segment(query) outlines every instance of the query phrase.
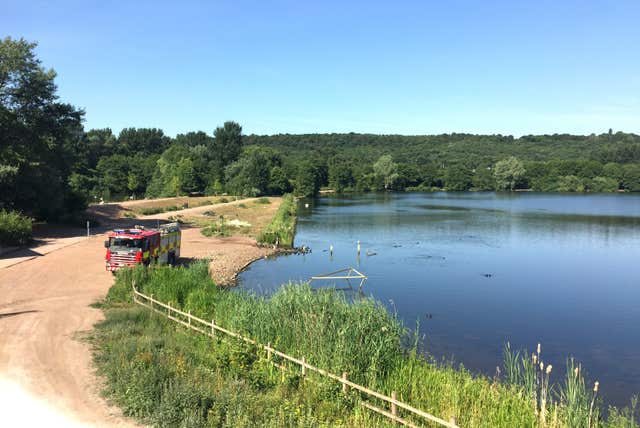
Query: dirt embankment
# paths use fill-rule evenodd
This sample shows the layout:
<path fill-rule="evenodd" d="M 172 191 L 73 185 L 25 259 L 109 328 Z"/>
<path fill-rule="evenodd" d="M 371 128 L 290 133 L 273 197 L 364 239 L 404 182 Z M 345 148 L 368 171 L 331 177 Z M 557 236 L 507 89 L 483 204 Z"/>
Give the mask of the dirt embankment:
<path fill-rule="evenodd" d="M 114 279 L 104 268 L 103 234 L 84 239 L 79 228 L 72 236 L 55 237 L 56 230 L 50 230 L 50 237 L 42 236 L 40 247 L 0 256 L 0 411 L 11 418 L 20 416 L 20 420 L 2 420 L 2 424 L 26 426 L 40 425 L 42 421 L 53 421 L 52 414 L 66 425 L 83 424 L 94 426 L 136 426 L 133 422 L 124 417 L 101 398 L 99 382 L 92 368 L 89 344 L 78 339 L 91 330 L 94 324 L 102 319 L 102 312 L 89 306 L 104 297 Z M 188 259 L 207 257 L 211 259 L 211 274 L 218 283 L 227 283 L 233 280 L 238 271 L 251 261 L 273 253 L 274 249 L 260 248 L 252 238 L 247 236 L 233 236 L 226 238 L 209 238 L 202 236 L 198 228 L 184 228 L 181 257 Z M 146 223 L 150 226 L 166 215 L 177 215 L 179 211 L 134 219 L 118 219 L 119 208 L 111 204 L 91 208 L 101 219 L 103 231 L 110 227 Z M 280 202 L 274 200 L 272 204 L 261 206 L 252 202 L 251 208 L 238 208 L 237 218 L 267 218 L 265 210 L 275 212 Z M 229 210 L 223 204 L 197 208 L 186 214 L 197 215 L 210 209 Z M 243 201 L 248 207 L 250 201 Z M 15 410 L 25 408 L 24 412 Z"/>

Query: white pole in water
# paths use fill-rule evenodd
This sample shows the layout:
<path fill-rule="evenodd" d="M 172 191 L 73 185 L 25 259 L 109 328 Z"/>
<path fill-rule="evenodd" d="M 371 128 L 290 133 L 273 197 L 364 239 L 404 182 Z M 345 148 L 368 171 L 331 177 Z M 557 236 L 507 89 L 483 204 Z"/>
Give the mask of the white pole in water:
<path fill-rule="evenodd" d="M 88 221 L 86 222 L 87 232 L 87 238 L 91 237 L 90 236 L 90 222 Z"/>
<path fill-rule="evenodd" d="M 359 239 L 357 242 L 357 253 L 359 257 L 361 250 L 361 245 Z"/>
<path fill-rule="evenodd" d="M 330 255 L 333 255 L 333 251 L 334 249 L 332 243 L 330 246 Z"/>

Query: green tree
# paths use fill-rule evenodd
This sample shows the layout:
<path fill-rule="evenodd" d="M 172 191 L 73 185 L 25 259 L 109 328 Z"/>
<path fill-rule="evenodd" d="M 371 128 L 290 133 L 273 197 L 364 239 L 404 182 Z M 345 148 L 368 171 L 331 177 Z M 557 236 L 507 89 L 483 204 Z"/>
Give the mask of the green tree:
<path fill-rule="evenodd" d="M 122 130 L 118 136 L 117 143 L 117 147 L 118 153 L 125 155 L 143 154 L 145 155 L 154 154 L 159 154 L 166 150 L 169 146 L 171 141 L 169 137 L 165 136 L 162 130 L 155 128 L 127 128 Z"/>
<path fill-rule="evenodd" d="M 486 167 L 478 167 L 473 175 L 472 181 L 472 185 L 473 189 L 480 191 L 486 191 L 495 190 L 495 182 L 494 177 L 490 168 Z"/>
<path fill-rule="evenodd" d="M 194 167 L 193 166 L 193 162 L 190 158 L 186 157 L 181 159 L 178 163 L 176 168 L 175 175 L 177 177 L 179 185 L 179 194 L 188 194 L 194 192 L 198 189 L 197 184 L 197 180 Z"/>
<path fill-rule="evenodd" d="M 243 143 L 242 128 L 238 123 L 231 121 L 226 121 L 222 127 L 215 128 L 212 148 L 212 156 L 216 165 L 216 169 L 221 173 L 227 165 L 237 160 L 241 154 Z"/>
<path fill-rule="evenodd" d="M 623 170 L 622 179 L 623 188 L 629 191 L 636 192 L 640 191 L 640 164 L 629 164 L 624 166 Z"/>
<path fill-rule="evenodd" d="M 399 176 L 398 171 L 398 166 L 393 160 L 392 156 L 388 155 L 381 155 L 378 159 L 373 165 L 373 172 L 376 178 L 382 185 L 385 190 L 388 190 L 392 188 L 394 183 L 398 180 Z"/>
<path fill-rule="evenodd" d="M 82 209 L 81 201 L 70 186 L 69 180 L 76 157 L 75 149 L 83 136 L 81 122 L 84 113 L 70 105 L 59 102 L 54 81 L 56 74 L 52 69 L 46 70 L 34 54 L 36 44 L 20 39 L 16 40 L 8 37 L 0 41 L 0 208 L 17 209 L 35 217 L 46 218 L 60 217 L 73 208 Z"/>
<path fill-rule="evenodd" d="M 584 192 L 586 189 L 585 182 L 578 177 L 574 175 L 568 175 L 559 177 L 557 185 L 555 191 L 562 192 Z"/>
<path fill-rule="evenodd" d="M 509 190 L 513 191 L 518 183 L 525 175 L 526 171 L 521 161 L 520 161 L 515 157 L 511 156 L 496 163 L 494 169 L 494 176 L 496 184 L 496 188 L 499 190 Z"/>
<path fill-rule="evenodd" d="M 617 180 L 609 177 L 604 177 L 598 176 L 593 179 L 591 185 L 591 190 L 595 192 L 616 192 L 619 188 L 619 184 Z"/>
<path fill-rule="evenodd" d="M 255 146 L 251 146 L 246 148 L 238 160 L 232 163 L 226 167 L 225 172 L 228 190 L 234 194 L 246 196 L 255 196 L 269 193 L 271 182 L 271 173 L 274 168 L 280 166 L 281 162 L 280 155 L 272 149 Z"/>
<path fill-rule="evenodd" d="M 269 175 L 269 193 L 273 194 L 280 195 L 291 192 L 292 188 L 289 180 L 283 168 L 277 165 L 272 167 Z"/>
<path fill-rule="evenodd" d="M 339 158 L 332 158 L 328 165 L 328 185 L 337 192 L 341 193 L 347 188 L 353 187 L 355 182 L 353 175 L 353 167 L 350 161 Z"/>
<path fill-rule="evenodd" d="M 473 177 L 471 169 L 463 165 L 455 165 L 448 168 L 446 172 L 445 177 L 444 183 L 446 190 L 453 191 L 464 191 L 468 190 L 472 187 L 473 181 L 472 183 Z"/>
<path fill-rule="evenodd" d="M 100 192 L 100 196 L 108 200 L 124 196 L 127 192 L 130 171 L 128 158 L 123 155 L 118 154 L 101 158 L 97 165 L 96 169 L 98 176 L 98 187 Z"/>
<path fill-rule="evenodd" d="M 312 161 L 304 161 L 299 164 L 294 187 L 294 191 L 296 195 L 304 197 L 310 197 L 316 195 L 319 189 L 319 181 L 317 169 Z"/>

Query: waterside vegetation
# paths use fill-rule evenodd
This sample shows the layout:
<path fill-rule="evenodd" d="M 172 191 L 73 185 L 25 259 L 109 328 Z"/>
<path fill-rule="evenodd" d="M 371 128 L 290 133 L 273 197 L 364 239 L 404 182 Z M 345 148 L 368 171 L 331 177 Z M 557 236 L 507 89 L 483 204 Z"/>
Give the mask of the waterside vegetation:
<path fill-rule="evenodd" d="M 282 202 L 276 213 L 271 221 L 258 236 L 258 241 L 262 243 L 271 244 L 285 248 L 289 248 L 293 247 L 293 243 L 295 232 L 297 206 L 297 202 L 292 194 L 285 194 L 283 198 Z"/>
<path fill-rule="evenodd" d="M 502 374 L 492 378 L 472 375 L 462 367 L 438 364 L 417 352 L 419 337 L 411 333 L 378 302 L 367 298 L 350 302 L 336 290 L 313 290 L 306 284 L 288 284 L 270 297 L 257 296 L 244 291 L 220 289 L 210 279 L 206 263 L 200 262 L 189 267 L 137 269 L 120 272 L 103 305 L 106 317 L 94 333 L 95 359 L 100 371 L 107 378 L 106 393 L 125 413 L 150 423 L 167 426 L 231 426 L 235 425 L 292 426 L 386 426 L 387 422 L 361 408 L 359 394 L 352 392 L 345 396 L 337 385 L 321 381 L 304 382 L 297 372 L 279 371 L 255 348 L 232 340 L 222 341 L 194 335 L 143 308 L 132 306 L 132 284 L 145 293 L 204 319 L 214 319 L 217 324 L 293 355 L 306 356 L 309 363 L 336 373 L 348 372 L 350 379 L 382 392 L 397 391 L 399 400 L 446 419 L 454 415 L 459 426 L 524 427 L 636 427 L 635 409 L 608 409 L 609 417 L 604 418 L 596 386 L 586 380 L 580 367 L 569 359 L 565 380 L 553 386 L 549 381 L 551 367 L 543 363 L 540 348 L 533 354 L 506 349 Z"/>

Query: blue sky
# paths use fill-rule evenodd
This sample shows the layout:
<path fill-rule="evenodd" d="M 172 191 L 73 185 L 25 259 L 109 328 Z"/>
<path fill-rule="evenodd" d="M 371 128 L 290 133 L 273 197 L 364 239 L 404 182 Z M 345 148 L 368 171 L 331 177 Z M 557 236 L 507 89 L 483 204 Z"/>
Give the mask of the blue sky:
<path fill-rule="evenodd" d="M 431 134 L 455 132 L 521 134 L 558 133 L 601 133 L 610 129 L 640 133 L 640 0 L 600 1 L 372 1 L 218 1 L 200 2 L 120 1 L 0 1 L 0 35 L 38 41 L 37 53 L 45 65 L 56 69 L 60 98 L 86 110 L 85 128 L 160 127 L 169 135 L 194 130 L 211 131 L 225 120 L 239 121 L 246 133 L 359 132 L 413 134 Z"/>

